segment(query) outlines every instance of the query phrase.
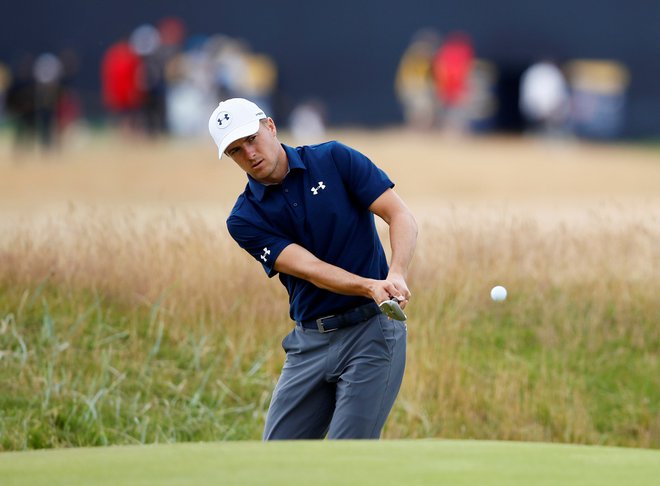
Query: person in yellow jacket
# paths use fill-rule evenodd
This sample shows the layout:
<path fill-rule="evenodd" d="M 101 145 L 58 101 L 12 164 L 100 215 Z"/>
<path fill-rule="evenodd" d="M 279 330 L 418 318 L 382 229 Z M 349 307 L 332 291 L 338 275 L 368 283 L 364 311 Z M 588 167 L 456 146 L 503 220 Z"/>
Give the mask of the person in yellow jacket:
<path fill-rule="evenodd" d="M 402 106 L 405 124 L 416 129 L 429 129 L 435 125 L 437 116 L 437 102 L 434 90 L 434 84 L 432 70 L 432 60 L 440 39 L 434 31 L 423 30 L 415 35 L 412 42 L 405 51 L 401 59 L 396 73 L 395 86 L 397 97 Z"/>

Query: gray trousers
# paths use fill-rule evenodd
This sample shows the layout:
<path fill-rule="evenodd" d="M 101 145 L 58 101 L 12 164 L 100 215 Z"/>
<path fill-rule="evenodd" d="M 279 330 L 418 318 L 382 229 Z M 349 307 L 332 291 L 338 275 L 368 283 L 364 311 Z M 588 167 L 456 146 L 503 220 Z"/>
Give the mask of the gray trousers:
<path fill-rule="evenodd" d="M 406 323 L 389 319 L 381 313 L 362 323 L 327 333 L 322 333 L 314 329 L 306 329 L 298 325 L 281 341 L 286 354 L 286 360 L 271 400 L 263 436 L 264 440 L 313 439 L 377 439 L 399 391 L 405 367 L 406 341 Z"/>

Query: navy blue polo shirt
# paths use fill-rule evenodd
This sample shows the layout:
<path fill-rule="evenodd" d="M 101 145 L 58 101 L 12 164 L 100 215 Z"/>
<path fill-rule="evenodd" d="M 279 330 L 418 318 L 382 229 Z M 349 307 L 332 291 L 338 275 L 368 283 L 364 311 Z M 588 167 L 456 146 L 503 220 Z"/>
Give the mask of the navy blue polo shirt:
<path fill-rule="evenodd" d="M 374 218 L 368 207 L 393 184 L 386 174 L 361 153 L 345 145 L 334 141 L 316 145 L 293 148 L 283 144 L 289 162 L 289 172 L 281 184 L 263 185 L 250 177 L 244 192 L 240 195 L 227 220 L 228 230 L 237 243 L 261 263 L 269 278 L 277 274 L 273 267 L 281 251 L 293 242 L 305 248 L 321 260 L 366 278 L 383 279 L 387 276 L 388 266 L 383 248 L 377 233 Z M 290 315 L 293 320 L 300 321 L 332 315 L 369 302 L 369 298 L 341 295 L 319 288 L 309 282 L 286 274 L 280 274 L 279 278 L 288 291 L 290 303 Z"/>

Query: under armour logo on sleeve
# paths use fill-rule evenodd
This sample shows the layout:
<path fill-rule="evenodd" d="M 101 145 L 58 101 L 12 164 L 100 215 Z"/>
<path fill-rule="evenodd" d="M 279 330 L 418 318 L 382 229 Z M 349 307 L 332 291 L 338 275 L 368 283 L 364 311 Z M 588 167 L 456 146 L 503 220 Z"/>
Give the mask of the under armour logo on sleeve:
<path fill-rule="evenodd" d="M 311 189 L 311 193 L 312 191 L 313 195 L 317 195 L 320 189 L 325 189 L 326 186 L 324 185 L 323 181 L 319 181 L 317 187 L 312 187 Z"/>
<path fill-rule="evenodd" d="M 259 257 L 265 262 L 267 261 L 267 258 L 270 254 L 271 252 L 266 246 L 263 250 L 264 253 Z"/>

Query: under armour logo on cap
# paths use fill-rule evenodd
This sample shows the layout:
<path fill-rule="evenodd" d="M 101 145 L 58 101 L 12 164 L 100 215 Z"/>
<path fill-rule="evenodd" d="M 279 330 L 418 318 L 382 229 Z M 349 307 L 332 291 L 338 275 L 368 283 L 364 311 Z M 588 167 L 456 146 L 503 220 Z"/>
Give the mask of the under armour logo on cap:
<path fill-rule="evenodd" d="M 218 148 L 218 154 L 220 158 L 231 143 L 244 137 L 252 135 L 258 132 L 260 125 L 259 120 L 266 119 L 266 114 L 255 103 L 243 98 L 232 98 L 219 103 L 209 118 L 208 126 L 210 134 Z"/>
<path fill-rule="evenodd" d="M 221 128 L 225 128 L 229 126 L 231 122 L 231 118 L 229 113 L 225 112 L 222 112 L 218 114 L 217 122 L 219 127 Z"/>

